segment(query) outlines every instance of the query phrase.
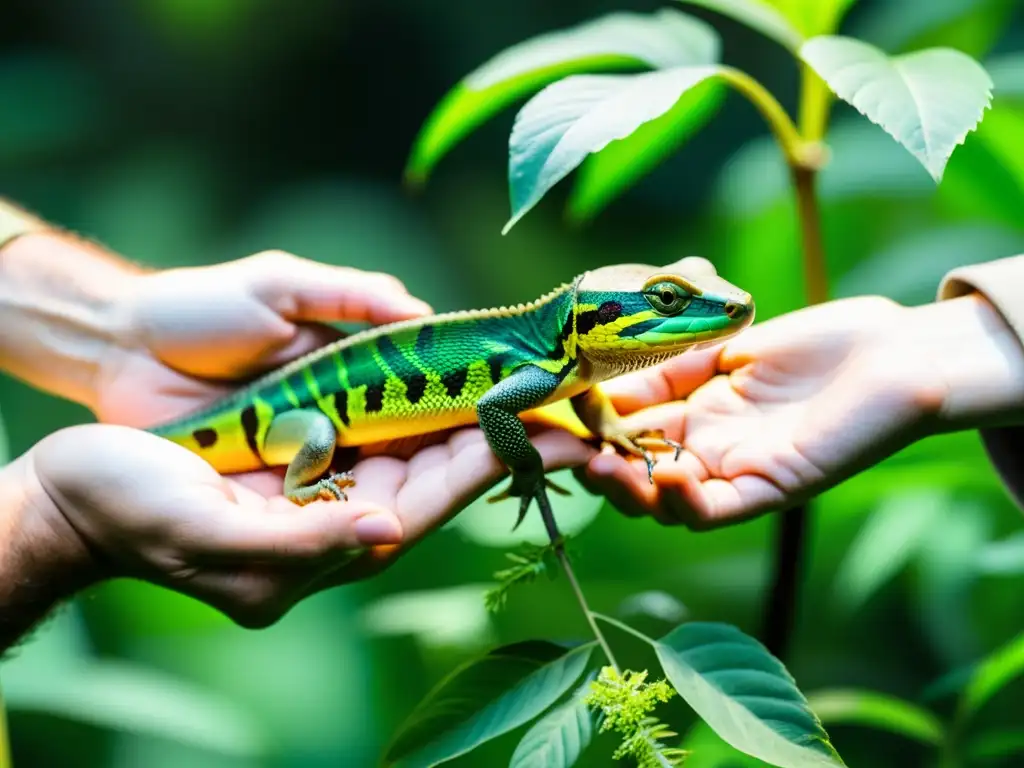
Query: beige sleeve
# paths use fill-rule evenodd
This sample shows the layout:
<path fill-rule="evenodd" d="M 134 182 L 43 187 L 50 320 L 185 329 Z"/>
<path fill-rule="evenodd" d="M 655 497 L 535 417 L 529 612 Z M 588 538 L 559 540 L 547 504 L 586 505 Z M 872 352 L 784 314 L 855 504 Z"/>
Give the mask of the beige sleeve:
<path fill-rule="evenodd" d="M 974 292 L 980 293 L 997 309 L 1024 345 L 1024 254 L 998 260 L 960 267 L 951 271 L 943 278 L 938 291 L 938 300 L 944 300 Z M 988 455 L 1011 495 L 1020 507 L 1024 510 L 1024 425 L 981 429 L 980 433 Z"/>

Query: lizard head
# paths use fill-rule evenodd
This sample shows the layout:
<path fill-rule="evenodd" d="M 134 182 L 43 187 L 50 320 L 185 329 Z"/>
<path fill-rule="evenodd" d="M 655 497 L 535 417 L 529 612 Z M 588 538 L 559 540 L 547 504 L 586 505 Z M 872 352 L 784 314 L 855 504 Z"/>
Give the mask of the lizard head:
<path fill-rule="evenodd" d="M 619 373 L 649 366 L 687 350 L 711 346 L 739 333 L 753 322 L 755 308 L 752 296 L 718 276 L 714 266 L 708 260 L 698 257 L 688 257 L 664 267 L 632 264 L 608 266 L 588 272 L 578 281 L 574 307 L 578 355 L 598 367 L 615 369 L 608 373 Z"/>

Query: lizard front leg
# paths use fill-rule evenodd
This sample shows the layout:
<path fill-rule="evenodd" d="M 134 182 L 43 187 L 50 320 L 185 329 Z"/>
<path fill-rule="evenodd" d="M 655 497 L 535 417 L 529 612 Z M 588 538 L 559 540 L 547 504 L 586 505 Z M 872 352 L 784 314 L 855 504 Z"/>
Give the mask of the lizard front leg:
<path fill-rule="evenodd" d="M 644 458 L 647 467 L 649 480 L 653 485 L 654 458 L 650 449 L 663 449 L 667 447 L 674 450 L 674 458 L 678 459 L 683 447 L 677 442 L 666 438 L 661 430 L 629 430 L 609 398 L 597 384 L 586 391 L 571 398 L 572 407 L 585 426 L 605 443 L 616 445 L 630 454 Z"/>
<path fill-rule="evenodd" d="M 355 485 L 354 477 L 350 471 L 324 477 L 330 468 L 336 445 L 337 431 L 330 418 L 320 411 L 309 409 L 302 409 L 283 413 L 275 417 L 268 431 L 262 452 L 269 464 L 288 465 L 284 483 L 284 495 L 296 504 L 304 505 L 320 499 L 327 500 L 348 499 L 344 489 Z"/>
<path fill-rule="evenodd" d="M 536 499 L 547 526 L 553 519 L 546 491 L 548 487 L 562 494 L 568 493 L 545 477 L 542 458 L 530 441 L 525 426 L 517 414 L 537 406 L 556 390 L 559 381 L 555 375 L 529 364 L 518 369 L 485 393 L 480 399 L 477 406 L 478 422 L 493 452 L 511 470 L 511 481 L 507 490 L 489 498 L 491 502 L 511 497 L 520 497 L 521 501 L 518 519 L 513 529 L 517 528 L 525 517 L 532 499 Z"/>

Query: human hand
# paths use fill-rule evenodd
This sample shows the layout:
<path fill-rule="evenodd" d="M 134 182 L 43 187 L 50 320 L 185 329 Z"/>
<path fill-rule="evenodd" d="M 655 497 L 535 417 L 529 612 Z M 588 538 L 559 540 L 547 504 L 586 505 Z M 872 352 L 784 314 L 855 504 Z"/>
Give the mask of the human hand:
<path fill-rule="evenodd" d="M 407 461 L 381 455 L 364 459 L 356 468 L 357 483 L 346 502 L 319 502 L 299 509 L 283 497 L 269 475 L 262 478 L 262 487 L 252 487 L 219 476 L 205 461 L 177 445 L 133 428 L 93 424 L 62 429 L 42 440 L 17 462 L 27 468 L 31 512 L 38 519 L 21 522 L 23 530 L 48 531 L 62 540 L 56 545 L 39 535 L 30 536 L 36 546 L 55 553 L 73 551 L 76 559 L 52 556 L 66 570 L 86 572 L 85 583 L 120 576 L 140 578 L 203 600 L 245 627 L 263 627 L 279 620 L 298 600 L 322 590 L 372 575 L 391 564 L 418 541 L 506 474 L 476 428 L 450 434 L 447 441 L 421 449 Z M 549 431 L 536 438 L 551 470 L 584 462 L 588 450 L 566 433 Z"/>
<path fill-rule="evenodd" d="M 1024 402 L 1024 356 L 1014 335 L 984 298 L 974 295 L 910 309 L 876 296 L 840 300 L 784 315 L 754 326 L 717 349 L 683 355 L 663 365 L 609 382 L 605 388 L 631 425 L 665 429 L 667 437 L 680 441 L 686 447 L 677 461 L 663 457 L 654 468 L 654 486 L 648 480 L 643 461 L 604 451 L 577 474 L 592 491 L 604 494 L 626 515 L 651 515 L 664 524 L 684 524 L 696 530 L 721 526 L 798 504 L 888 456 L 925 435 L 1007 417 Z"/>
<path fill-rule="evenodd" d="M 117 308 L 119 329 L 114 342 L 101 359 L 95 382 L 94 410 L 101 421 L 140 427 L 168 419 L 207 403 L 237 386 L 237 381 L 280 365 L 340 337 L 330 322 L 367 322 L 376 325 L 428 314 L 431 307 L 408 293 L 404 285 L 391 275 L 327 265 L 279 251 L 269 251 L 222 264 L 133 275 L 125 284 Z"/>

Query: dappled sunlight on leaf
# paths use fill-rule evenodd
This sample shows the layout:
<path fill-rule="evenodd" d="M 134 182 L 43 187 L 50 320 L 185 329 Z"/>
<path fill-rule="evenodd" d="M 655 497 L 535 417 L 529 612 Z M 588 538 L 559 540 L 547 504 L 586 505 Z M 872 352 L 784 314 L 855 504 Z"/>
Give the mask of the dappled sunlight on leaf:
<path fill-rule="evenodd" d="M 528 40 L 507 49 L 473 71 L 448 93 L 432 114 L 416 140 L 406 172 L 407 178 L 415 184 L 423 183 L 435 163 L 471 130 L 516 100 L 564 76 L 580 72 L 614 69 L 659 68 L 700 63 L 717 60 L 719 43 L 712 27 L 705 22 L 667 7 L 648 15 L 626 12 L 618 12 Z"/>
<path fill-rule="evenodd" d="M 976 126 L 990 102 L 992 83 L 984 68 L 973 59 L 953 49 L 931 49 L 890 57 L 878 48 L 853 38 L 837 36 L 820 36 L 805 43 L 800 50 L 800 57 L 809 64 L 837 95 L 882 128 L 919 160 L 938 184 L 952 152 Z"/>

